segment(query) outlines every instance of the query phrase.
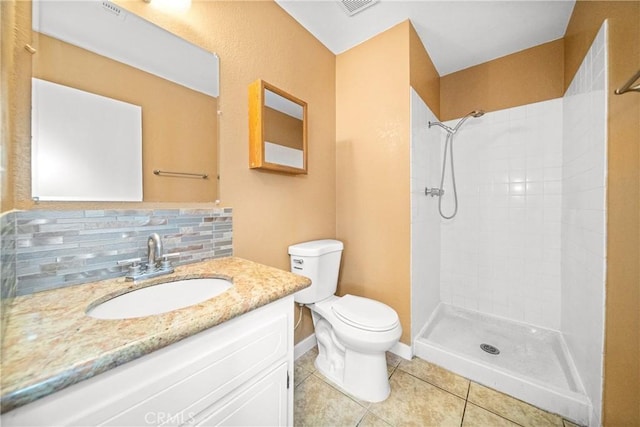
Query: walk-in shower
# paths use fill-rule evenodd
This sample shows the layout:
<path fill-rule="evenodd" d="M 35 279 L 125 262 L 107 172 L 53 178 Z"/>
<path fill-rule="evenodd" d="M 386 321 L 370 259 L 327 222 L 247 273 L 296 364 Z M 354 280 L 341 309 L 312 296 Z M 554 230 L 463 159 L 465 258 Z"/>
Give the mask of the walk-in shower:
<path fill-rule="evenodd" d="M 469 120 L 472 115 L 438 124 L 436 116 L 417 95 L 412 95 L 411 200 L 412 204 L 411 263 L 412 344 L 416 356 L 484 385 L 583 425 L 600 425 L 598 412 L 601 405 L 602 304 L 597 297 L 603 295 L 603 263 L 595 254 L 604 252 L 603 240 L 596 239 L 596 231 L 604 229 L 604 213 L 596 210 L 598 201 L 589 199 L 584 215 L 578 212 L 585 200 L 572 194 L 573 176 L 565 172 L 585 150 L 582 140 L 584 121 L 579 120 L 585 108 L 580 98 L 557 99 L 486 113 L 480 120 Z M 442 219 L 432 200 L 424 196 L 424 184 L 436 187 L 441 179 L 444 142 L 453 135 L 460 148 L 455 157 L 457 188 L 460 208 L 454 220 Z M 605 164 L 604 140 L 603 136 L 590 152 L 591 172 Z M 590 218 L 594 223 L 593 240 L 587 240 L 571 215 L 578 215 L 582 224 Z M 452 214 L 451 182 L 448 174 L 444 214 Z M 589 195 L 604 200 L 604 185 L 597 181 L 598 193 L 594 190 Z M 605 117 L 590 114 L 602 135 Z M 582 300 L 595 302 L 588 309 L 573 302 Z M 435 132 L 428 127 L 429 121 L 447 132 Z M 588 266 L 581 263 L 587 256 L 592 261 Z M 585 283 L 594 284 L 587 295 Z"/>
<path fill-rule="evenodd" d="M 452 128 L 440 122 L 435 121 L 433 122 L 429 121 L 428 124 L 429 129 L 433 126 L 438 126 L 444 129 L 447 133 L 445 144 L 444 151 L 440 184 L 439 188 L 425 188 L 425 195 L 429 195 L 433 197 L 438 197 L 438 209 L 441 217 L 447 219 L 452 219 L 457 214 L 458 206 L 457 193 L 454 166 L 454 161 L 453 146 L 454 136 L 465 121 L 471 117 L 478 118 L 485 114 L 483 110 L 474 110 L 469 113 L 459 120 L 457 124 Z M 442 208 L 442 200 L 444 193 L 444 181 L 446 170 L 447 153 L 449 152 L 453 192 L 454 202 L 454 211 L 450 216 L 444 215 Z"/>
<path fill-rule="evenodd" d="M 604 333 L 607 257 L 606 235 L 607 145 L 608 54 L 605 22 L 584 61 L 563 97 L 491 111 L 478 120 L 467 120 L 480 112 L 440 124 L 437 117 L 416 91 L 411 91 L 411 130 L 410 183 L 411 205 L 411 333 L 414 355 L 486 386 L 568 419 L 579 425 L 602 426 Z M 441 179 L 444 137 L 450 140 L 453 135 L 460 148 L 455 155 L 457 188 L 461 206 L 454 220 L 442 220 L 431 199 L 424 196 L 425 185 L 436 187 Z M 451 188 L 448 177 L 444 213 L 452 214 Z M 429 128 L 434 125 L 445 130 L 444 134 Z"/>

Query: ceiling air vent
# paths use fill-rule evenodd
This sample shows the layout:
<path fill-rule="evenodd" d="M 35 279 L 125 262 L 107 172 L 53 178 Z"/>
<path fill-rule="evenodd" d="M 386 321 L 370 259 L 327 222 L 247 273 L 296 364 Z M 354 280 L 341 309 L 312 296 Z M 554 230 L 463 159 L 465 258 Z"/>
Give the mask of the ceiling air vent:
<path fill-rule="evenodd" d="M 339 0 L 338 2 L 344 11 L 350 16 L 352 16 L 377 3 L 380 0 Z"/>

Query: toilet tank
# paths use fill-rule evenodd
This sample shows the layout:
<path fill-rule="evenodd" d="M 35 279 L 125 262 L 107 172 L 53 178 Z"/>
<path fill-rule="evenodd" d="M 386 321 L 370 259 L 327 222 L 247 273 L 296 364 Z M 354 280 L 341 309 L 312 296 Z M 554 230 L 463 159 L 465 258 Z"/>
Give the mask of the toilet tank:
<path fill-rule="evenodd" d="M 291 272 L 307 277 L 312 280 L 312 284 L 307 288 L 294 294 L 294 298 L 296 302 L 304 304 L 309 304 L 321 301 L 335 294 L 336 290 L 343 244 L 341 241 L 327 239 L 305 242 L 289 246 L 288 251 L 290 258 L 290 264 Z"/>

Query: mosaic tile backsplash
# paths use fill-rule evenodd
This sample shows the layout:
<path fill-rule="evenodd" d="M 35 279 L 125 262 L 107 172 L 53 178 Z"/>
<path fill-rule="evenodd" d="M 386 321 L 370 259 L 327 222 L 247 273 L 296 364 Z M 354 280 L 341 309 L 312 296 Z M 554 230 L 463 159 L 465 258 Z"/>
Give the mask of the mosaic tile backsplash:
<path fill-rule="evenodd" d="M 10 304 L 16 294 L 16 264 L 15 241 L 15 212 L 9 212 L 0 215 L 0 284 L 1 292 L 0 321 L 0 336 L 4 337 L 4 332 L 6 324 L 5 319 Z"/>
<path fill-rule="evenodd" d="M 10 227 L 3 223 L 3 246 L 6 238 L 15 245 L 15 295 L 22 295 L 62 287 L 122 276 L 126 275 L 127 267 L 117 265 L 118 261 L 139 257 L 145 259 L 147 255 L 147 238 L 152 233 L 158 233 L 163 241 L 164 253 L 180 253 L 180 256 L 172 259 L 174 266 L 209 259 L 232 255 L 232 208 L 213 208 L 209 209 L 84 210 L 74 211 L 44 211 L 34 210 L 14 213 L 15 217 L 13 239 L 9 238 L 12 233 Z M 4 270 L 2 292 L 5 297 Z"/>

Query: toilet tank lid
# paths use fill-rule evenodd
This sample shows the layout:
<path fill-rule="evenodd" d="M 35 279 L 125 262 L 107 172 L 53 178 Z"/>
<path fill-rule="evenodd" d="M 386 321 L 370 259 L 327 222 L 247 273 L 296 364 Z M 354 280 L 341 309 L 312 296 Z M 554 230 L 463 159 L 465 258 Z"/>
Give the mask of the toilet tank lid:
<path fill-rule="evenodd" d="M 329 239 L 325 239 L 323 240 L 318 240 L 301 243 L 289 246 L 288 251 L 289 255 L 306 256 L 319 256 L 324 254 L 343 250 L 344 245 L 341 241 Z"/>

